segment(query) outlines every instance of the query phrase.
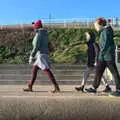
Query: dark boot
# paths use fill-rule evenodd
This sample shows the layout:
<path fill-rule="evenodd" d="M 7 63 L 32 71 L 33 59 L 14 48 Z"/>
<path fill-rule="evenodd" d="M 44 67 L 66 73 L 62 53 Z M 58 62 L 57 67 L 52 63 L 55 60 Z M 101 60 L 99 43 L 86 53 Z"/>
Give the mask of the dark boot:
<path fill-rule="evenodd" d="M 116 90 L 116 91 L 110 93 L 109 96 L 112 97 L 120 97 L 120 90 Z"/>
<path fill-rule="evenodd" d="M 76 87 L 74 88 L 78 91 L 80 91 L 84 92 L 84 86 L 79 86 L 81 87 Z"/>
<path fill-rule="evenodd" d="M 107 93 L 112 91 L 109 85 L 107 85 L 105 89 L 102 91 Z"/>
<path fill-rule="evenodd" d="M 96 89 L 95 89 L 91 87 L 92 88 L 84 89 L 89 93 L 96 93 L 97 92 Z"/>

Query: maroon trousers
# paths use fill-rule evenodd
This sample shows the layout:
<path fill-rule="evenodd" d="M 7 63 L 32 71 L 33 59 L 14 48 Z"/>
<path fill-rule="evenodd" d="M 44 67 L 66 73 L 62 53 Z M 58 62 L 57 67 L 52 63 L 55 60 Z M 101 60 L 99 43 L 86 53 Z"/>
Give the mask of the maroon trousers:
<path fill-rule="evenodd" d="M 32 79 L 31 79 L 29 84 L 32 85 L 33 85 L 36 79 L 38 70 L 39 70 L 39 67 L 38 66 L 34 66 L 33 64 L 32 73 Z M 46 69 L 42 71 L 46 74 L 45 75 L 49 76 L 48 77 L 54 85 L 57 85 L 55 78 L 53 74 L 49 69 Z"/>

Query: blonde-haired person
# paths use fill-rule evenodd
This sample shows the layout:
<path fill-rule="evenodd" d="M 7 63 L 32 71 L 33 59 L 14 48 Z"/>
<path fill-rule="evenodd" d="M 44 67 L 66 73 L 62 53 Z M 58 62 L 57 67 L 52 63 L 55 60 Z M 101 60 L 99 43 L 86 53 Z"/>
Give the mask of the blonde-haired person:
<path fill-rule="evenodd" d="M 97 65 L 95 78 L 93 83 L 93 87 L 92 87 L 86 90 L 91 93 L 95 93 L 100 84 L 102 75 L 103 75 L 105 68 L 108 67 L 114 78 L 116 85 L 116 91 L 109 94 L 111 95 L 120 96 L 120 78 L 117 68 L 115 61 L 115 44 L 113 38 L 113 31 L 112 27 L 107 25 L 107 23 L 106 19 L 102 18 L 98 18 L 94 23 L 95 29 L 99 32 L 100 32 L 99 44 L 100 50 L 98 61 L 98 64 Z"/>
<path fill-rule="evenodd" d="M 88 47 L 87 52 L 87 66 L 85 71 L 83 77 L 81 84 L 81 86 L 77 87 L 74 88 L 78 91 L 80 91 L 84 92 L 84 89 L 87 82 L 88 78 L 91 73 L 95 73 L 97 63 L 98 59 L 99 51 L 99 45 L 94 41 L 96 41 L 96 37 L 94 32 L 90 31 L 89 32 L 85 32 L 86 39 L 86 43 Z M 111 89 L 105 77 L 104 75 L 102 81 L 105 86 L 105 90 L 104 88 L 103 92 L 111 92 Z"/>
<path fill-rule="evenodd" d="M 39 69 L 43 71 L 48 78 L 50 79 L 54 86 L 54 88 L 51 92 L 53 93 L 58 92 L 60 92 L 59 86 L 58 85 L 53 74 L 50 69 L 51 69 L 50 62 L 48 55 L 49 55 L 48 42 L 48 34 L 46 29 L 44 29 L 42 24 L 41 20 L 39 20 L 37 21 L 32 23 L 33 25 L 33 29 L 34 27 L 35 33 L 36 33 L 32 43 L 33 44 L 33 48 L 29 59 L 29 64 L 33 64 L 32 63 L 34 57 L 36 59 L 33 65 L 32 72 L 32 77 L 28 84 L 28 88 L 22 89 L 27 92 L 32 92 L 33 90 L 32 88 L 37 76 L 37 73 Z"/>

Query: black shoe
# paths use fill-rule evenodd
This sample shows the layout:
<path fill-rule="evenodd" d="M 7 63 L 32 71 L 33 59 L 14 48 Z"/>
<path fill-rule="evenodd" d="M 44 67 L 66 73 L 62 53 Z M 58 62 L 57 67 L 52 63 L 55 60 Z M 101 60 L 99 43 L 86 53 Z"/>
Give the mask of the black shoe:
<path fill-rule="evenodd" d="M 84 86 L 79 86 L 81 87 L 76 87 L 74 88 L 78 91 L 80 91 L 84 92 Z"/>
<path fill-rule="evenodd" d="M 87 88 L 89 89 L 84 89 L 89 93 L 96 93 L 96 89 L 92 88 Z"/>
<path fill-rule="evenodd" d="M 118 91 L 112 92 L 108 95 L 111 97 L 120 97 L 120 90 L 116 90 Z"/>
<path fill-rule="evenodd" d="M 107 87 L 102 91 L 108 93 L 112 91 L 110 87 L 109 86 L 105 86 Z"/>

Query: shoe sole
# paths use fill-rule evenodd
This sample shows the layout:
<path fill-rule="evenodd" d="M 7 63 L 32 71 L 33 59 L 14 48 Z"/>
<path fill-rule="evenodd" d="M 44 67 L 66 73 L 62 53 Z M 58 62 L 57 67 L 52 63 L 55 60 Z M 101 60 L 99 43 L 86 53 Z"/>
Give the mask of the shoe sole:
<path fill-rule="evenodd" d="M 23 89 L 24 92 L 33 92 L 33 90 L 27 90 Z"/>
<path fill-rule="evenodd" d="M 108 93 L 113 92 L 111 91 L 103 91 L 101 92 Z"/>
<path fill-rule="evenodd" d="M 120 98 L 120 96 L 117 96 L 109 94 L 108 96 L 112 98 Z"/>

